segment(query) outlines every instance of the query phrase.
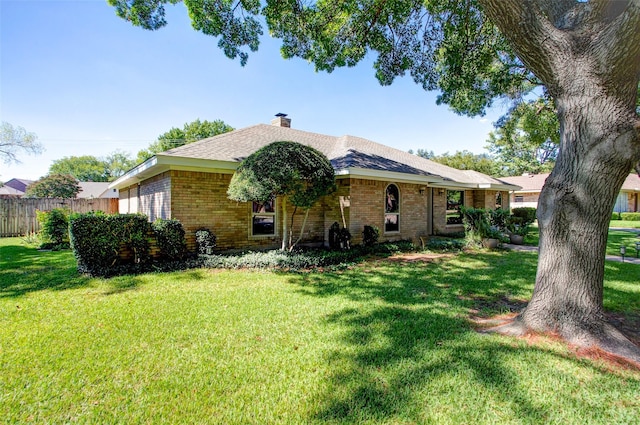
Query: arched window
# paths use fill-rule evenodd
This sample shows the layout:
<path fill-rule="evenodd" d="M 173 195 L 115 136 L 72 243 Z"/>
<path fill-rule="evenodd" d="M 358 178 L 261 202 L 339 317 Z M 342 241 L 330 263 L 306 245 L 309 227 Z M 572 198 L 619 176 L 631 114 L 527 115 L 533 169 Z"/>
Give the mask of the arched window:
<path fill-rule="evenodd" d="M 385 193 L 385 232 L 398 232 L 399 230 L 400 201 L 399 190 L 394 183 L 387 186 Z"/>

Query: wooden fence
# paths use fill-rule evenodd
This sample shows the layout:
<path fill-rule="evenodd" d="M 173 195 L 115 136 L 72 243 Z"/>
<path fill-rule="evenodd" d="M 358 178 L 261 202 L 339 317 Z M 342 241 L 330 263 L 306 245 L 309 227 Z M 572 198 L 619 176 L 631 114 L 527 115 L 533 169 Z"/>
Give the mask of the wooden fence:
<path fill-rule="evenodd" d="M 22 236 L 41 230 L 36 215 L 36 210 L 47 211 L 57 208 L 67 208 L 74 212 L 83 213 L 94 211 L 103 211 L 107 213 L 118 213 L 118 198 L 76 199 L 63 199 L 59 198 L 41 199 L 34 199 L 18 198 L 16 199 L 0 199 L 0 237 Z"/>

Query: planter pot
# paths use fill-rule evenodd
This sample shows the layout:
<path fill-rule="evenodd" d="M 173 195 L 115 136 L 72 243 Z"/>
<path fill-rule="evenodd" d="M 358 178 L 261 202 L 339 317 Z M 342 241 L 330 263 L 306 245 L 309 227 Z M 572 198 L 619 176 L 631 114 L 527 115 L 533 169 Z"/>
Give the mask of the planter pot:
<path fill-rule="evenodd" d="M 499 241 L 498 239 L 488 238 L 486 238 L 482 240 L 482 243 L 483 247 L 491 249 L 493 249 L 497 248 Z"/>
<path fill-rule="evenodd" d="M 511 234 L 509 236 L 511 245 L 512 244 L 518 245 L 522 245 L 524 242 L 524 237 L 523 235 Z"/>

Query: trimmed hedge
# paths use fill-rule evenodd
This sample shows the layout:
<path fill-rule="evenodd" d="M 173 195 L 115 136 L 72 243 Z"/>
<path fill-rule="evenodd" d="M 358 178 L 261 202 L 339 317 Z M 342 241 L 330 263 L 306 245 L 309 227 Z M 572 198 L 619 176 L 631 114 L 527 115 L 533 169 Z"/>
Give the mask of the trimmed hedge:
<path fill-rule="evenodd" d="M 623 212 L 621 213 L 620 214 L 621 220 L 626 221 L 640 221 L 640 213 L 636 212 Z"/>
<path fill-rule="evenodd" d="M 151 230 L 151 225 L 148 221 L 146 216 L 139 214 L 107 215 L 100 212 L 94 212 L 83 214 L 73 214 L 70 218 L 70 238 L 73 251 L 78 263 L 78 272 L 99 276 L 109 276 L 123 273 L 145 271 L 151 262 L 149 234 Z M 126 262 L 120 257 L 120 253 L 123 248 L 130 251 L 133 256 L 133 261 Z M 128 264 L 134 267 L 121 267 Z"/>
<path fill-rule="evenodd" d="M 513 216 L 518 217 L 522 219 L 522 225 L 526 225 L 534 223 L 536 219 L 536 208 L 530 207 L 520 207 L 516 208 L 513 208 L 511 212 Z"/>
<path fill-rule="evenodd" d="M 160 257 L 170 261 L 181 260 L 188 254 L 184 230 L 181 223 L 175 219 L 158 219 L 153 222 L 152 226 L 160 253 Z"/>

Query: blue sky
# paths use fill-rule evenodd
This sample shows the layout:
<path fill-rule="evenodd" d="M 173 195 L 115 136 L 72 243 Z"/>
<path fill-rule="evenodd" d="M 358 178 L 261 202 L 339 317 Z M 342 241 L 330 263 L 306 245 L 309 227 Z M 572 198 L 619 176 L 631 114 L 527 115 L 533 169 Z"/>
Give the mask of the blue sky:
<path fill-rule="evenodd" d="M 36 179 L 46 174 L 52 161 L 67 156 L 92 155 L 100 157 L 119 150 L 135 154 L 165 131 L 196 119 L 221 119 L 236 128 L 269 122 L 275 113 L 288 113 L 294 128 L 336 136 L 347 134 L 366 138 L 404 150 L 429 149 L 438 154 L 463 150 L 482 153 L 493 123 L 504 110 L 496 108 L 484 117 L 470 118 L 457 116 L 446 107 L 435 105 L 436 93 L 425 92 L 409 78 L 400 78 L 391 86 L 381 87 L 373 75 L 372 58 L 353 68 L 339 69 L 330 74 L 316 73 L 312 65 L 300 59 L 284 60 L 279 54 L 279 43 L 265 35 L 259 52 L 251 54 L 245 67 L 225 57 L 217 46 L 217 40 L 192 30 L 184 5 L 168 6 L 168 26 L 154 33 L 135 27 L 117 17 L 105 0 L 0 0 L 0 119 L 36 133 L 46 152 L 38 156 L 21 155 L 22 164 L 8 166 L 0 162 L 0 179 L 4 181 L 14 177 Z"/>

